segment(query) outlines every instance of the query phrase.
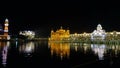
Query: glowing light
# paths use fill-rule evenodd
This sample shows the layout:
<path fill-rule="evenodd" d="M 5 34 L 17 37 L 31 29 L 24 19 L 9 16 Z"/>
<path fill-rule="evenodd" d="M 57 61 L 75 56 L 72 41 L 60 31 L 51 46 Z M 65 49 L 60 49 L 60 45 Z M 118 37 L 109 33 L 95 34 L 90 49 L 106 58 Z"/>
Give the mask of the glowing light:
<path fill-rule="evenodd" d="M 50 42 L 49 44 L 51 52 L 51 55 L 55 54 L 61 58 L 61 60 L 66 57 L 69 57 L 70 53 L 70 44 L 66 43 L 56 43 Z"/>
<path fill-rule="evenodd" d="M 26 48 L 26 52 L 30 52 L 32 49 L 32 47 L 31 46 L 27 46 Z"/>
<path fill-rule="evenodd" d="M 16 43 L 16 47 L 17 49 L 18 42 L 17 40 Z"/>
<path fill-rule="evenodd" d="M 4 46 L 2 53 L 2 64 L 4 65 L 8 64 L 6 63 L 7 59 L 7 46 Z"/>
<path fill-rule="evenodd" d="M 5 26 L 9 26 L 9 24 L 4 24 Z"/>
<path fill-rule="evenodd" d="M 4 30 L 4 32 L 8 32 L 8 30 Z"/>
<path fill-rule="evenodd" d="M 8 35 L 7 38 L 7 40 L 10 40 L 10 35 Z"/>
<path fill-rule="evenodd" d="M 30 43 L 26 43 L 26 45 L 23 45 L 19 47 L 19 51 L 24 53 L 28 55 L 29 55 L 34 52 L 34 50 L 35 46 L 33 42 L 28 42 Z"/>
<path fill-rule="evenodd" d="M 106 49 L 105 45 L 95 45 L 91 44 L 91 47 L 94 52 L 94 53 L 98 55 L 99 60 L 103 60 L 104 57 L 105 47 Z"/>

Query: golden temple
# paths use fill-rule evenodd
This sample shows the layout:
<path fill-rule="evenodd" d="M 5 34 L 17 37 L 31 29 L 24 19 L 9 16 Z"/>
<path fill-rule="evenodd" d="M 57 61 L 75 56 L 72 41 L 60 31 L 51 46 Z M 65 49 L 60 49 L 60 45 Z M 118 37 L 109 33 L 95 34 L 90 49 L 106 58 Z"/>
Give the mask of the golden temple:
<path fill-rule="evenodd" d="M 62 28 L 62 25 L 60 29 L 58 29 L 55 33 L 54 30 L 51 30 L 51 36 L 50 34 L 51 38 L 50 36 L 49 41 L 55 41 L 53 40 L 58 41 L 68 39 L 69 39 L 70 35 L 70 31 L 68 29 L 66 30 Z"/>

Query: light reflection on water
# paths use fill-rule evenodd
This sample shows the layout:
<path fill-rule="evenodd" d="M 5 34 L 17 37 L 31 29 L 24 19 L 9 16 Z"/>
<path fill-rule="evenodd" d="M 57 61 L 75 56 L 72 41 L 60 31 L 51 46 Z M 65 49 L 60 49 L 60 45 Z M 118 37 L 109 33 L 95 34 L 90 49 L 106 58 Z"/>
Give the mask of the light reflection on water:
<path fill-rule="evenodd" d="M 33 59 L 34 60 L 34 58 L 40 60 L 39 59 L 43 59 L 45 60 L 41 61 L 42 62 L 45 61 L 50 61 L 48 62 L 52 63 L 54 59 L 49 57 L 57 57 L 61 59 L 62 60 L 66 59 L 70 61 L 68 62 L 74 63 L 79 62 L 77 63 L 82 63 L 82 60 L 83 62 L 86 58 L 88 61 L 89 56 L 93 55 L 91 56 L 93 57 L 92 59 L 94 58 L 100 60 L 105 60 L 109 58 L 110 57 L 119 57 L 120 53 L 120 45 L 113 45 L 97 44 L 89 44 L 83 43 L 85 44 L 77 43 L 64 43 L 48 42 L 40 42 L 42 41 L 36 42 L 23 42 L 21 45 L 21 43 L 16 41 L 16 42 L 12 43 L 14 42 L 0 42 L 0 50 L 1 54 L 0 52 L 1 64 L 4 66 L 6 66 L 8 61 L 9 60 L 7 60 L 10 55 L 12 55 L 11 53 L 8 57 L 9 52 L 12 48 L 14 51 L 13 47 L 15 47 L 16 51 L 18 50 L 19 51 L 14 54 L 19 55 L 17 54 L 22 55 L 23 55 L 28 58 L 28 57 L 32 57 L 32 58 L 29 59 Z M 17 59 L 22 58 L 18 56 L 15 62 L 20 62 Z M 32 54 L 37 54 L 38 57 L 36 58 L 36 56 Z M 109 63 L 113 64 L 113 60 L 112 62 Z M 43 56 L 42 58 L 38 58 L 40 57 Z M 79 56 L 76 58 L 74 57 Z M 73 59 L 72 60 L 72 61 L 69 60 Z M 81 57 L 83 58 L 78 58 Z M 33 62 L 38 63 L 34 61 L 34 62 Z M 21 61 L 23 61 L 22 59 Z M 41 62 L 39 61 L 39 63 Z"/>
<path fill-rule="evenodd" d="M 104 59 L 104 55 L 106 46 L 103 44 L 100 45 L 96 44 L 91 44 L 91 48 L 97 56 L 98 56 L 99 60 L 103 60 Z"/>
<path fill-rule="evenodd" d="M 61 61 L 63 57 L 65 57 L 69 58 L 70 52 L 70 43 L 49 43 L 48 45 L 51 51 L 50 50 L 52 57 L 54 53 L 59 57 L 60 55 Z"/>
<path fill-rule="evenodd" d="M 22 53 L 26 54 L 26 56 L 30 56 L 33 52 L 34 54 L 34 51 L 35 47 L 34 42 L 29 42 L 24 44 L 20 46 L 19 47 L 19 52 Z"/>
<path fill-rule="evenodd" d="M 90 52 L 88 51 L 92 51 L 94 54 L 94 55 L 98 56 L 99 61 L 100 60 L 104 60 L 104 55 L 106 55 L 108 53 L 114 53 L 115 55 L 113 56 L 117 56 L 118 53 L 120 53 L 120 45 L 112 45 L 98 44 L 88 44 L 74 43 L 63 43 L 49 42 L 48 45 L 50 47 L 51 51 L 51 55 L 56 54 L 56 55 L 61 57 L 61 59 L 64 57 L 69 57 L 71 53 L 70 54 L 70 50 L 73 51 L 79 52 L 78 51 L 84 52 L 84 54 L 88 54 Z"/>
<path fill-rule="evenodd" d="M 0 42 L 1 54 L 2 52 L 1 56 L 2 58 L 2 62 L 1 62 L 4 67 L 6 66 L 7 62 L 8 49 L 10 45 L 10 42 Z"/>

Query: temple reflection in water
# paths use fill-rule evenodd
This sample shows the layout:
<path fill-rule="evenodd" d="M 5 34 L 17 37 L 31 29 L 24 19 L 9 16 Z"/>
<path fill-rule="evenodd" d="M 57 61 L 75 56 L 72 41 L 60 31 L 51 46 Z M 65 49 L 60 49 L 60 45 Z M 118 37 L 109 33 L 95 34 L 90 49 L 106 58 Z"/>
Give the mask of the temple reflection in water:
<path fill-rule="evenodd" d="M 70 52 L 70 43 L 49 43 L 48 46 L 49 46 L 51 51 L 51 55 L 57 54 L 55 55 L 60 56 L 61 60 L 64 56 L 65 57 L 69 58 Z"/>
<path fill-rule="evenodd" d="M 107 47 L 103 44 L 102 45 L 96 44 L 91 44 L 91 48 L 93 52 L 94 50 L 94 53 L 98 56 L 99 60 L 103 60 L 104 58 L 104 54 L 106 50 L 105 48 Z"/>
<path fill-rule="evenodd" d="M 19 47 L 19 52 L 22 53 L 26 54 L 26 56 L 30 56 L 34 51 L 35 47 L 34 42 L 29 42 L 24 44 L 20 46 Z"/>
<path fill-rule="evenodd" d="M 70 52 L 72 51 L 79 52 L 83 52 L 85 54 L 89 54 L 91 52 L 96 56 L 98 57 L 98 60 L 104 60 L 104 58 L 109 54 L 107 53 L 112 54 L 112 56 L 116 57 L 120 52 L 120 46 L 118 45 L 112 45 L 98 44 L 88 44 L 74 43 L 59 43 L 55 42 L 57 43 L 53 42 L 49 42 L 48 46 L 50 47 L 52 57 L 54 55 L 55 55 L 59 56 L 62 60 L 63 57 L 69 57 L 70 56 Z"/>
<path fill-rule="evenodd" d="M 39 65 L 39 64 L 43 65 L 45 63 L 46 65 L 49 64 L 52 66 L 54 66 L 54 64 L 59 65 L 60 63 L 60 66 L 64 66 L 64 63 L 66 66 L 70 66 L 72 63 L 74 67 L 75 66 L 79 64 L 85 64 L 89 62 L 92 62 L 97 60 L 97 63 L 95 63 L 95 64 L 99 63 L 100 66 L 102 61 L 103 62 L 102 64 L 109 64 L 109 63 L 113 65 L 117 63 L 119 66 L 120 49 L 120 45 L 116 44 L 118 45 L 113 44 L 109 45 L 103 44 L 96 44 L 78 43 L 71 43 L 49 42 L 42 42 L 38 41 L 40 42 L 25 42 L 21 43 L 13 42 L 15 43 L 4 42 L 0 42 L 0 51 L 1 64 L 4 66 L 8 67 L 12 65 L 16 67 L 10 67 L 12 68 L 17 68 L 16 65 L 17 64 L 21 64 L 18 66 L 23 66 L 20 68 L 24 67 L 25 64 L 27 64 L 27 66 L 36 64 Z M 43 63 L 43 64 L 40 63 L 44 62 Z M 65 67 L 68 68 L 70 67 Z M 16 46 L 17 44 L 17 48 Z M 19 48 L 19 52 L 18 50 Z M 94 62 L 93 64 L 94 66 Z"/>

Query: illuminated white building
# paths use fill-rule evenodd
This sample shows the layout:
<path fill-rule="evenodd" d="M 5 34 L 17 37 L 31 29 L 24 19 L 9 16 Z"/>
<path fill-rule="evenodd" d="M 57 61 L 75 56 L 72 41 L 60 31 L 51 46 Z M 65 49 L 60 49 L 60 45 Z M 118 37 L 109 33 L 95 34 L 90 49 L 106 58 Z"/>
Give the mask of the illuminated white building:
<path fill-rule="evenodd" d="M 106 35 L 106 34 L 105 30 L 103 30 L 101 25 L 99 23 L 97 26 L 97 30 L 94 30 L 91 34 L 91 40 L 104 40 Z"/>
<path fill-rule="evenodd" d="M 28 37 L 28 39 L 31 39 L 35 37 L 35 32 L 33 31 L 20 31 L 19 35 L 22 35 Z"/>

